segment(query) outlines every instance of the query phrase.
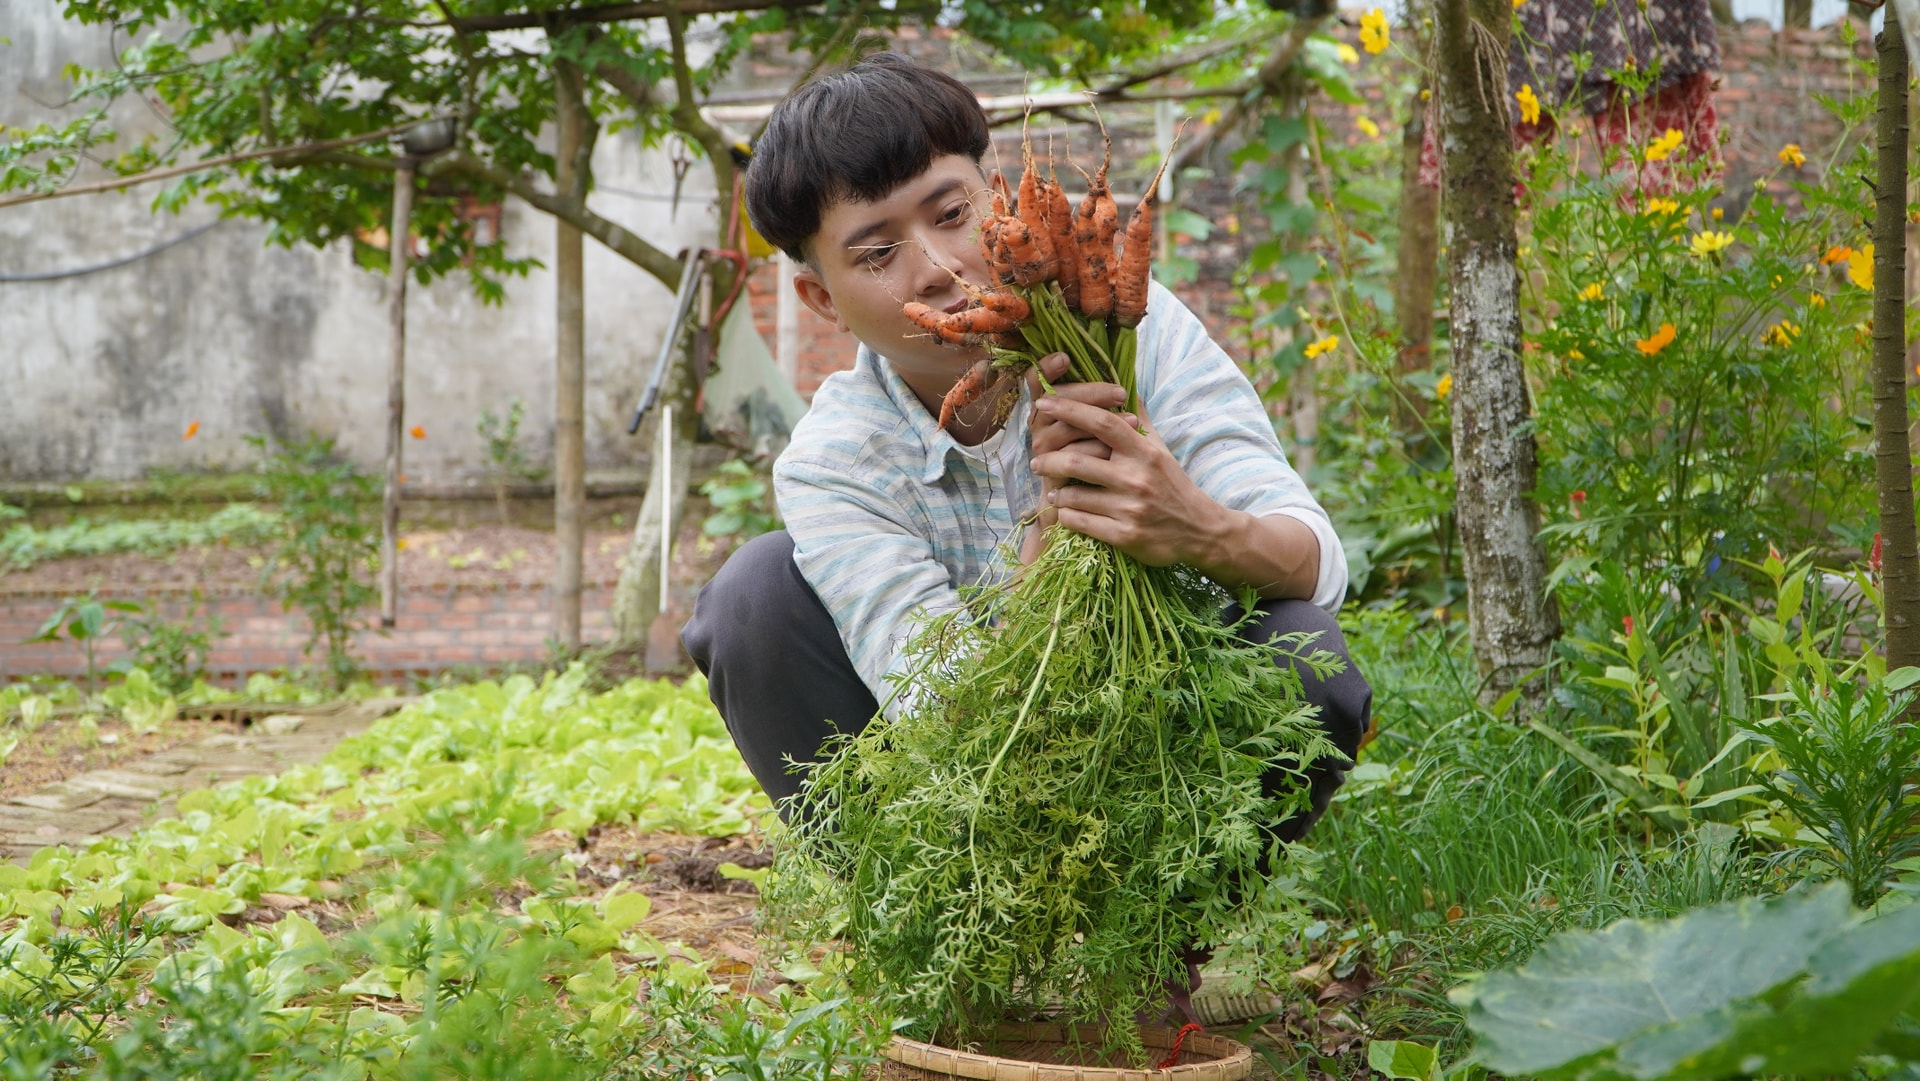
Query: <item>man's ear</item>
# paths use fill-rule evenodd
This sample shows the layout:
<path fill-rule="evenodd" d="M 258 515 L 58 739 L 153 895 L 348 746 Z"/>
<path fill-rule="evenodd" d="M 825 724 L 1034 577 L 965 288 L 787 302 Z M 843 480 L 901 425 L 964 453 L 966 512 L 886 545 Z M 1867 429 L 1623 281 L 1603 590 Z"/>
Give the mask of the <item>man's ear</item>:
<path fill-rule="evenodd" d="M 803 263 L 793 277 L 792 286 L 803 304 L 820 316 L 835 325 L 839 331 L 846 332 L 849 328 L 839 317 L 836 304 L 827 286 L 814 269 Z"/>

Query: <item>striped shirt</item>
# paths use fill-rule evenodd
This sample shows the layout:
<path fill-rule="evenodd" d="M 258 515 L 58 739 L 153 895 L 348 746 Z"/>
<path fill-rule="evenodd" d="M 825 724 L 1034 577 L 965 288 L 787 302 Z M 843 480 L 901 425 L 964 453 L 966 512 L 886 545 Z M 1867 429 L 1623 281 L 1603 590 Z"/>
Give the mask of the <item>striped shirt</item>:
<path fill-rule="evenodd" d="M 833 618 L 856 670 L 880 702 L 889 700 L 888 681 L 920 616 L 958 606 L 958 587 L 996 581 L 1006 572 L 1001 547 L 1015 539 L 1017 523 L 1039 503 L 1042 481 L 1029 469 L 1028 398 L 1025 390 L 1003 429 L 976 447 L 963 446 L 937 427 L 935 419 L 885 359 L 862 344 L 854 367 L 825 379 L 773 471 L 777 504 L 794 542 L 796 563 Z M 1286 459 L 1255 389 L 1194 314 L 1169 291 L 1154 282 L 1139 333 L 1136 379 L 1148 418 L 1199 489 L 1226 507 L 1258 516 L 1285 514 L 1306 523 L 1320 542 L 1319 577 L 1312 603 L 1336 612 L 1348 584 L 1345 554 L 1327 516 Z"/>

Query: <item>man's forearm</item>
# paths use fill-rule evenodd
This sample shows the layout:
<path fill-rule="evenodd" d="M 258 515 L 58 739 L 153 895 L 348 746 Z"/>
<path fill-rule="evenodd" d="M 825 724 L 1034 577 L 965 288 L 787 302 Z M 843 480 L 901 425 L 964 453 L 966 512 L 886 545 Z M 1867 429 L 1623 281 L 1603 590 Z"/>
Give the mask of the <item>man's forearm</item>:
<path fill-rule="evenodd" d="M 1195 568 L 1230 590 L 1251 586 L 1264 598 L 1311 600 L 1317 590 L 1320 570 L 1320 543 L 1314 531 L 1298 519 L 1287 515 L 1256 516 L 1222 507 L 1218 519 L 1204 533 L 1201 547 L 1192 563 Z"/>

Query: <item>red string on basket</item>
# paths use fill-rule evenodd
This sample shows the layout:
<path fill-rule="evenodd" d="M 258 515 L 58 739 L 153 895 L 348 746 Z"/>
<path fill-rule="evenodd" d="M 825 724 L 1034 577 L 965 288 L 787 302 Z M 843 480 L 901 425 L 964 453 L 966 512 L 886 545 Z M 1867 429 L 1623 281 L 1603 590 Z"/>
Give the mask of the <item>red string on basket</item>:
<path fill-rule="evenodd" d="M 1182 1026 L 1175 1036 L 1169 1056 L 1159 1064 L 1159 1069 L 1166 1070 L 1177 1065 L 1180 1057 L 1183 1043 L 1189 1033 L 1204 1033 L 1204 1027 L 1197 1023 L 1190 1022 Z"/>

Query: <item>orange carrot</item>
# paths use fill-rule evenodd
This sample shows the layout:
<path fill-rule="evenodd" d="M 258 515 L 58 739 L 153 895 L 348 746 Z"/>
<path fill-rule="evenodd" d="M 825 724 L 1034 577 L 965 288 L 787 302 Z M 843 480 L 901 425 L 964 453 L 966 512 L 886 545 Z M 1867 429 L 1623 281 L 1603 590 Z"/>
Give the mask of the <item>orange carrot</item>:
<path fill-rule="evenodd" d="M 943 398 L 938 421 L 938 429 L 947 429 L 958 411 L 972 405 L 985 395 L 990 385 L 987 377 L 991 369 L 991 357 L 972 365 L 956 382 Z"/>
<path fill-rule="evenodd" d="M 1012 266 L 1015 282 L 1022 286 L 1031 286 L 1046 280 L 1046 259 L 1040 248 L 1038 239 L 1025 221 L 1019 218 L 1007 219 L 1001 231 L 1001 241 L 1006 245 L 1012 260 Z"/>
<path fill-rule="evenodd" d="M 1107 163 L 1103 162 L 1099 170 L 1089 181 L 1089 191 L 1074 214 L 1074 234 L 1075 250 L 1080 262 L 1078 273 L 1080 298 L 1079 311 L 1090 319 L 1105 319 L 1113 309 L 1113 290 L 1108 270 L 1113 253 L 1114 237 L 1118 230 L 1118 211 L 1107 183 Z"/>
<path fill-rule="evenodd" d="M 1048 184 L 1049 207 L 1048 224 L 1058 268 L 1057 279 L 1060 283 L 1062 295 L 1070 310 L 1078 310 L 1080 289 L 1080 261 L 1075 243 L 1074 224 L 1071 205 L 1062 187 L 1054 180 Z"/>
<path fill-rule="evenodd" d="M 1113 275 L 1113 319 L 1120 327 L 1135 327 L 1145 314 L 1152 250 L 1152 201 L 1143 197 L 1130 219 L 1125 234 L 1123 252 Z"/>
<path fill-rule="evenodd" d="M 1006 247 L 1001 238 L 1004 220 L 996 217 L 988 220 L 981 230 L 981 244 L 992 279 L 992 284 L 999 285 L 1011 284 L 1014 278 L 1010 255 L 1006 255 Z"/>
<path fill-rule="evenodd" d="M 1047 200 L 1044 189 L 1045 182 L 1032 158 L 1031 149 L 1027 147 L 1015 213 L 1025 226 L 1038 262 L 1038 270 L 1021 284 L 1031 284 L 1052 279 L 1057 273 L 1057 264 L 1046 222 Z"/>
<path fill-rule="evenodd" d="M 1027 301 L 1013 292 L 996 290 L 976 294 L 976 298 L 984 309 L 997 313 L 1018 323 L 1024 322 L 1031 317 L 1031 307 Z"/>
<path fill-rule="evenodd" d="M 1113 320 L 1121 327 L 1136 327 L 1143 318 L 1147 307 L 1153 242 L 1152 216 L 1159 183 L 1166 166 L 1165 160 L 1147 187 L 1127 224 L 1123 254 L 1113 276 L 1114 304 Z"/>
<path fill-rule="evenodd" d="M 938 311 L 921 302 L 910 302 L 903 306 L 903 312 L 912 323 L 946 343 L 974 347 L 985 345 L 990 335 L 1015 331 L 1019 322 L 998 311 L 985 307 L 970 307 L 954 313 Z"/>

